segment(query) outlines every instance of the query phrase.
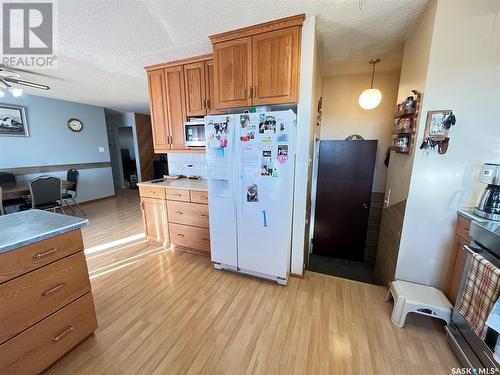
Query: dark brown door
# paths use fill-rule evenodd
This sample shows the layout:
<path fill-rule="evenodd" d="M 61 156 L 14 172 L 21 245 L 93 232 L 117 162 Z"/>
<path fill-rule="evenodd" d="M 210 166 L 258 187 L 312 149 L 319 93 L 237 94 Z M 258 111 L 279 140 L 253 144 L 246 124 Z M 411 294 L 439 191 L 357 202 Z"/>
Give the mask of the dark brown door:
<path fill-rule="evenodd" d="M 313 254 L 351 260 L 363 260 L 374 172 L 377 144 L 377 140 L 367 141 L 320 141 L 318 171 L 313 246 Z"/>

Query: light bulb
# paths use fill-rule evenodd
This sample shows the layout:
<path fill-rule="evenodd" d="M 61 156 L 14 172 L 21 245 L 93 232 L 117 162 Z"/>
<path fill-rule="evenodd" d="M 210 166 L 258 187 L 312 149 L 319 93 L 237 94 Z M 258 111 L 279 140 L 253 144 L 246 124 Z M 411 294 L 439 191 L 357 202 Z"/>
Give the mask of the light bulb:
<path fill-rule="evenodd" d="M 11 94 L 15 97 L 19 97 L 23 94 L 23 90 L 20 88 L 10 88 L 10 90 Z"/>
<path fill-rule="evenodd" d="M 373 89 L 367 89 L 363 91 L 359 97 L 359 105 L 364 109 L 368 110 L 372 109 L 376 107 L 380 104 L 382 97 L 380 90 L 371 88 Z"/>

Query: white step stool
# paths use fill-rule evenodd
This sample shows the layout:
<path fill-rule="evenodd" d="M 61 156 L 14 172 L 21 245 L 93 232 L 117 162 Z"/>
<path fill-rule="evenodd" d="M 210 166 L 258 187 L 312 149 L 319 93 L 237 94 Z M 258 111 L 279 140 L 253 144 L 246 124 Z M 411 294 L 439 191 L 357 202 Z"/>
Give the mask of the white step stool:
<path fill-rule="evenodd" d="M 453 306 L 451 304 L 442 292 L 436 288 L 404 281 L 396 280 L 391 283 L 385 299 L 387 302 L 394 298 L 394 305 L 391 320 L 394 324 L 401 328 L 403 327 L 408 313 L 413 312 L 444 320 L 449 325 L 451 316 Z"/>

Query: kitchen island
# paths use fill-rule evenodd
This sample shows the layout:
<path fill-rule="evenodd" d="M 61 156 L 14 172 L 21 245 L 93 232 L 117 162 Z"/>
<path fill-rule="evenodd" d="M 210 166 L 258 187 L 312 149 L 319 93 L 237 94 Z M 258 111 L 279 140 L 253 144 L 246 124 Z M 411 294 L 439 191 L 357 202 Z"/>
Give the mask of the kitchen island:
<path fill-rule="evenodd" d="M 210 243 L 207 181 L 202 179 L 197 180 L 182 178 L 175 180 L 155 180 L 138 184 L 141 198 L 141 206 L 146 236 L 151 243 L 165 244 L 170 243 L 180 250 L 192 251 L 206 255 L 210 254 Z"/>
<path fill-rule="evenodd" d="M 92 335 L 97 326 L 96 318 L 81 232 L 81 228 L 87 225 L 88 220 L 39 210 L 30 210 L 22 212 L 0 216 L 0 373 L 5 374 L 15 373 L 30 374 L 40 373 L 85 339 Z"/>

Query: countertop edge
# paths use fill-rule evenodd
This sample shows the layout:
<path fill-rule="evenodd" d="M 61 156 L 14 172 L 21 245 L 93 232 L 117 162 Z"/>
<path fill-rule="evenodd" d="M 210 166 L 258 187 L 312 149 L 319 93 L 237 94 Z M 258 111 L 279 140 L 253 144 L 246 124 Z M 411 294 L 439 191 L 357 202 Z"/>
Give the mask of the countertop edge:
<path fill-rule="evenodd" d="M 32 237 L 24 240 L 8 244 L 0 248 L 0 254 L 1 254 L 16 250 L 16 249 L 42 241 L 68 232 L 88 226 L 88 219 L 84 219 L 84 221 L 77 223 L 72 224 L 49 231 Z"/>
<path fill-rule="evenodd" d="M 478 216 L 473 213 L 473 207 L 464 207 L 457 210 L 457 215 L 462 217 L 470 221 L 475 221 L 485 223 L 491 222 L 492 221 Z"/>
<path fill-rule="evenodd" d="M 181 179 L 179 180 L 167 180 L 162 182 L 156 183 L 152 183 L 148 181 L 144 182 L 137 183 L 138 186 L 142 186 L 149 187 L 149 186 L 160 187 L 166 189 L 170 188 L 173 189 L 187 190 L 200 191 L 207 192 L 208 190 L 207 179 L 197 180 L 191 180 Z M 206 185 L 202 187 L 195 185 L 199 185 L 202 184 Z M 193 183 L 194 186 L 185 186 Z"/>

